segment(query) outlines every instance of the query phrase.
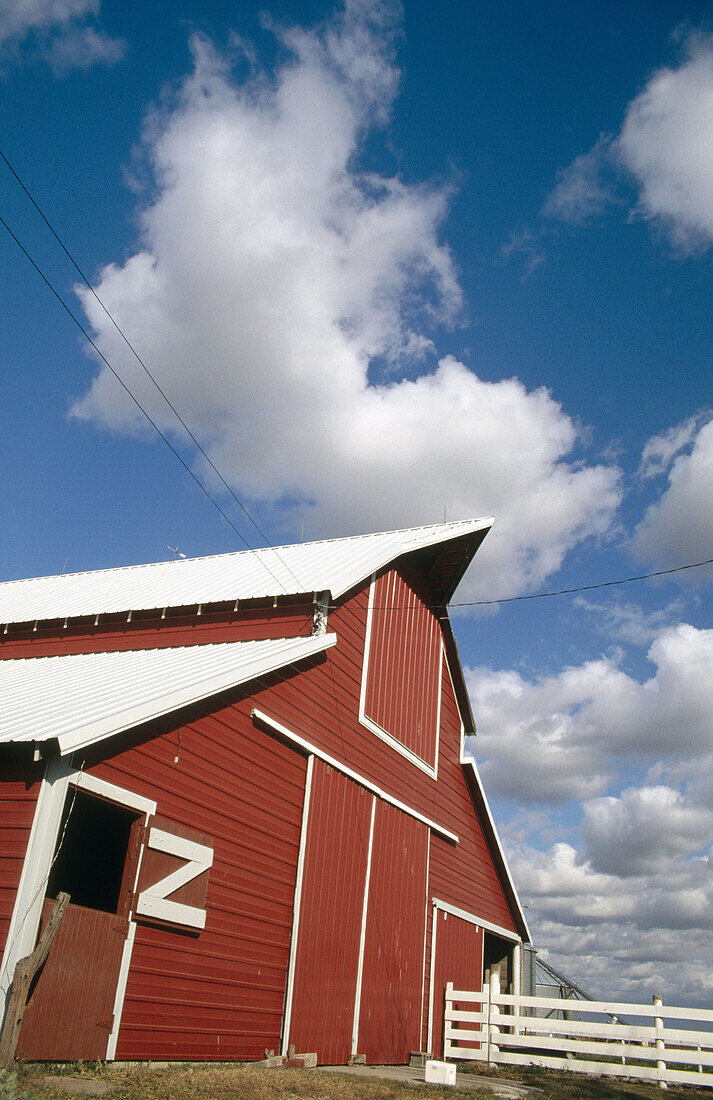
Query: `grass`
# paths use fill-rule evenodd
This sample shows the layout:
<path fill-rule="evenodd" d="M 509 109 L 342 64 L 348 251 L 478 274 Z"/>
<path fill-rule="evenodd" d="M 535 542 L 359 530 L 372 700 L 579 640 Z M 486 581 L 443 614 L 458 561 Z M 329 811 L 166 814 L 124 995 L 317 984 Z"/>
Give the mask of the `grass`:
<path fill-rule="evenodd" d="M 690 1100 L 713 1100 L 713 1089 L 701 1089 L 690 1086 L 669 1085 L 665 1094 L 656 1084 L 609 1077 L 597 1077 L 565 1071 L 552 1070 L 535 1067 L 508 1067 L 501 1069 L 471 1063 L 460 1067 L 465 1072 L 523 1084 L 540 1089 L 549 1100 L 611 1100 L 652 1100 L 664 1096 L 668 1098 L 686 1098 Z"/>
<path fill-rule="evenodd" d="M 43 1078 L 49 1074 L 73 1075 L 100 1080 L 112 1086 L 106 1100 L 445 1100 L 465 1100 L 493 1095 L 489 1092 L 406 1084 L 385 1080 L 368 1080 L 311 1070 L 266 1069 L 255 1065 L 228 1064 L 219 1066 L 188 1064 L 161 1069 L 148 1066 L 125 1067 L 100 1064 L 80 1064 L 59 1067 L 35 1064 L 18 1064 L 13 1075 L 12 1091 L 6 1091 L 0 1081 L 0 1099 L 36 1100 L 59 1095 Z M 498 1070 L 468 1065 L 460 1068 L 479 1076 L 521 1083 L 541 1090 L 547 1100 L 654 1100 L 662 1094 L 655 1085 L 580 1075 L 536 1068 Z M 670 1086 L 666 1096 L 713 1100 L 713 1090 Z"/>

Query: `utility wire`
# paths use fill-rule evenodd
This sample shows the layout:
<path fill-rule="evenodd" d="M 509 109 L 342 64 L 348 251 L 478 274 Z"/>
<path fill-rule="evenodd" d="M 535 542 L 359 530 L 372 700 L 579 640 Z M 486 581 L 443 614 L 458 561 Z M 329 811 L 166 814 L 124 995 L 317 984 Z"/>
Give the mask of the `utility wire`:
<path fill-rule="evenodd" d="M 1 148 L 0 157 L 90 292 L 197 449 L 235 502 L 266 544 L 274 553 L 296 582 L 300 583 L 288 564 L 282 560 L 266 535 L 211 458 L 148 367 L 132 343 L 102 300 L 38 203 Z M 159 434 L 179 458 L 186 469 L 186 465 L 116 372 L 100 352 L 103 360 Z M 255 550 L 233 525 L 219 506 L 195 475 L 191 474 L 212 502 L 218 509 L 248 549 Z M 58 299 L 65 307 L 94 348 L 99 350 L 61 298 L 43 275 L 42 277 Z M 42 275 L 38 266 L 31 260 L 37 271 Z M 22 248 L 17 238 L 11 233 L 15 241 Z M 276 581 L 274 573 L 265 566 Z M 31 259 L 23 247 L 24 254 Z M 3 225 L 11 232 L 4 221 Z"/>
<path fill-rule="evenodd" d="M 447 604 L 440 604 L 434 603 L 429 605 L 433 611 L 444 609 L 450 607 L 462 607 L 492 605 L 520 601 L 530 600 L 594 590 L 672 574 L 683 571 L 713 564 L 713 558 L 687 564 L 667 569 L 599 583 L 517 596 L 503 597 L 496 599 L 469 601 L 451 602 Z M 408 607 L 397 605 L 380 605 L 373 607 L 373 610 L 409 610 Z M 335 609 L 338 605 L 332 604 L 330 610 Z"/>
<path fill-rule="evenodd" d="M 1 215 L 0 223 L 5 229 L 48 288 L 90 344 L 135 405 L 145 417 L 195 483 L 217 510 L 248 550 L 255 551 L 219 504 L 172 444 L 170 440 L 141 404 L 100 349 L 77 317 Z M 263 561 L 264 566 L 276 582 L 283 588 L 285 587 Z"/>
<path fill-rule="evenodd" d="M 212 460 L 98 294 L 26 185 L 1 148 L 0 157 L 79 275 L 81 279 L 174 415 L 192 442 L 235 502 L 266 544 L 299 585 L 299 580 L 289 566 L 280 556 L 258 524 Z M 73 312 L 1 216 L 0 222 L 125 391 L 198 486 L 249 550 L 256 552 L 194 473 L 122 379 Z M 589 591 L 643 580 L 713 564 L 713 558 L 668 569 L 595 584 L 489 600 L 463 601 L 432 605 L 434 609 L 445 607 L 487 606 Z M 285 587 L 263 561 L 266 569 L 277 583 Z M 380 607 L 375 610 L 398 610 L 398 607 Z"/>

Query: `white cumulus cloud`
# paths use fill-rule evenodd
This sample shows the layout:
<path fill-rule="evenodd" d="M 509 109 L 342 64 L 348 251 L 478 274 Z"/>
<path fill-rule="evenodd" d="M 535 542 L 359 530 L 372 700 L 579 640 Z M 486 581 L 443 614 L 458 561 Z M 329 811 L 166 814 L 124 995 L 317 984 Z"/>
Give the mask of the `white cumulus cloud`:
<path fill-rule="evenodd" d="M 645 216 L 658 220 L 667 228 L 676 243 L 686 247 L 707 244 L 713 239 L 713 38 L 696 35 L 689 39 L 686 57 L 678 67 L 665 67 L 654 73 L 644 90 L 629 104 L 618 141 L 618 153 L 627 169 L 634 175 L 640 190 L 639 205 Z"/>
<path fill-rule="evenodd" d="M 342 533 L 440 520 L 495 513 L 498 523 L 477 558 L 481 592 L 510 594 L 542 581 L 579 540 L 606 532 L 620 499 L 619 473 L 612 465 L 582 463 L 578 428 L 547 390 L 530 391 L 515 378 L 489 383 L 453 356 L 437 356 L 437 326 L 456 323 L 463 303 L 452 256 L 439 237 L 448 202 L 448 189 L 358 171 L 358 156 L 368 130 L 387 120 L 398 81 L 394 63 L 394 8 L 360 0 L 318 31 L 280 32 L 293 54 L 274 75 L 258 71 L 237 81 L 226 60 L 201 38 L 194 39 L 195 68 L 171 109 L 150 122 L 145 140 L 154 186 L 142 212 L 140 247 L 126 261 L 104 267 L 97 290 L 232 485 L 256 507 L 298 508 L 311 534 Z M 175 426 L 92 297 L 81 294 L 98 344 L 165 430 Z M 140 420 L 106 370 L 100 369 L 88 392 L 74 403 L 75 415 L 118 431 L 142 431 Z"/>
<path fill-rule="evenodd" d="M 660 628 L 647 653 L 654 672 L 646 679 L 624 672 L 619 658 L 604 658 L 531 680 L 512 670 L 473 669 L 467 674 L 480 734 L 468 744 L 478 761 L 489 794 L 506 800 L 498 816 L 507 820 L 502 833 L 535 941 L 554 965 L 595 995 L 626 1000 L 648 999 L 655 990 L 671 1003 L 706 1004 L 713 991 L 713 863 L 711 859 L 713 772 L 713 632 L 680 623 Z M 523 803 L 537 808 L 523 811 Z"/>
<path fill-rule="evenodd" d="M 690 421 L 674 430 L 670 438 L 659 436 L 646 447 L 642 462 L 655 463 L 668 459 L 668 485 L 659 499 L 648 508 L 634 535 L 632 547 L 638 557 L 661 568 L 673 567 L 683 563 L 706 560 L 713 556 L 713 510 L 711 506 L 711 486 L 713 482 L 713 419 L 694 432 Z M 713 573 L 710 567 L 679 574 L 677 579 L 694 583 L 710 582 Z"/>

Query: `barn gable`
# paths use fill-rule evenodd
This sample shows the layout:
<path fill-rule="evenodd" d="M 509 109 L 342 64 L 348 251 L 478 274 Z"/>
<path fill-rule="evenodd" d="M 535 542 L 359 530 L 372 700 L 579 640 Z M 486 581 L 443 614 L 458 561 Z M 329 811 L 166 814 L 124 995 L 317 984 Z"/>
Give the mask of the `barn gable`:
<path fill-rule="evenodd" d="M 266 551 L 150 566 L 0 585 L 0 617 L 9 623 L 0 641 L 0 686 L 23 684 L 0 722 L 0 753 L 14 754 L 7 821 L 14 843 L 0 858 L 0 984 L 6 993 L 16 959 L 31 950 L 41 918 L 64 881 L 76 892 L 53 950 L 56 961 L 91 940 L 102 963 L 94 1015 L 58 1032 L 52 1021 L 62 1004 L 78 1004 L 79 990 L 64 988 L 50 957 L 28 1007 L 20 1045 L 23 1056 L 209 1059 L 262 1057 L 265 1048 L 317 1050 L 321 1062 L 342 1062 L 358 1052 L 371 1061 L 405 1061 L 413 1049 L 438 1051 L 445 981 L 479 985 L 487 967 L 498 966 L 516 982 L 517 950 L 528 931 L 474 766 L 463 758 L 463 740 L 473 723 L 445 605 L 490 524 L 481 520 Z M 88 876 L 78 854 L 88 829 L 117 854 L 100 897 L 84 896 Z M 32 756 L 43 756 L 44 781 Z"/>

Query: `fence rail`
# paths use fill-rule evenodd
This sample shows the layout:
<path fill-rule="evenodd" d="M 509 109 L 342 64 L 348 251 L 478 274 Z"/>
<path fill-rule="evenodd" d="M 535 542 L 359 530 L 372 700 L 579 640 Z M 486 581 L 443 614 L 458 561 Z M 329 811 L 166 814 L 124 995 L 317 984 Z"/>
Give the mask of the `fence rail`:
<path fill-rule="evenodd" d="M 669 1084 L 688 1084 L 713 1088 L 713 1011 L 663 1005 L 657 996 L 650 1005 L 604 1001 L 579 1001 L 500 993 L 496 976 L 479 992 L 458 990 L 447 984 L 444 1029 L 444 1055 L 445 1059 L 476 1060 L 494 1064 L 533 1065 L 575 1072 L 655 1081 L 664 1089 Z M 622 1017 L 635 1018 L 634 1023 Z M 560 1018 L 550 1016 L 556 1011 Z"/>

